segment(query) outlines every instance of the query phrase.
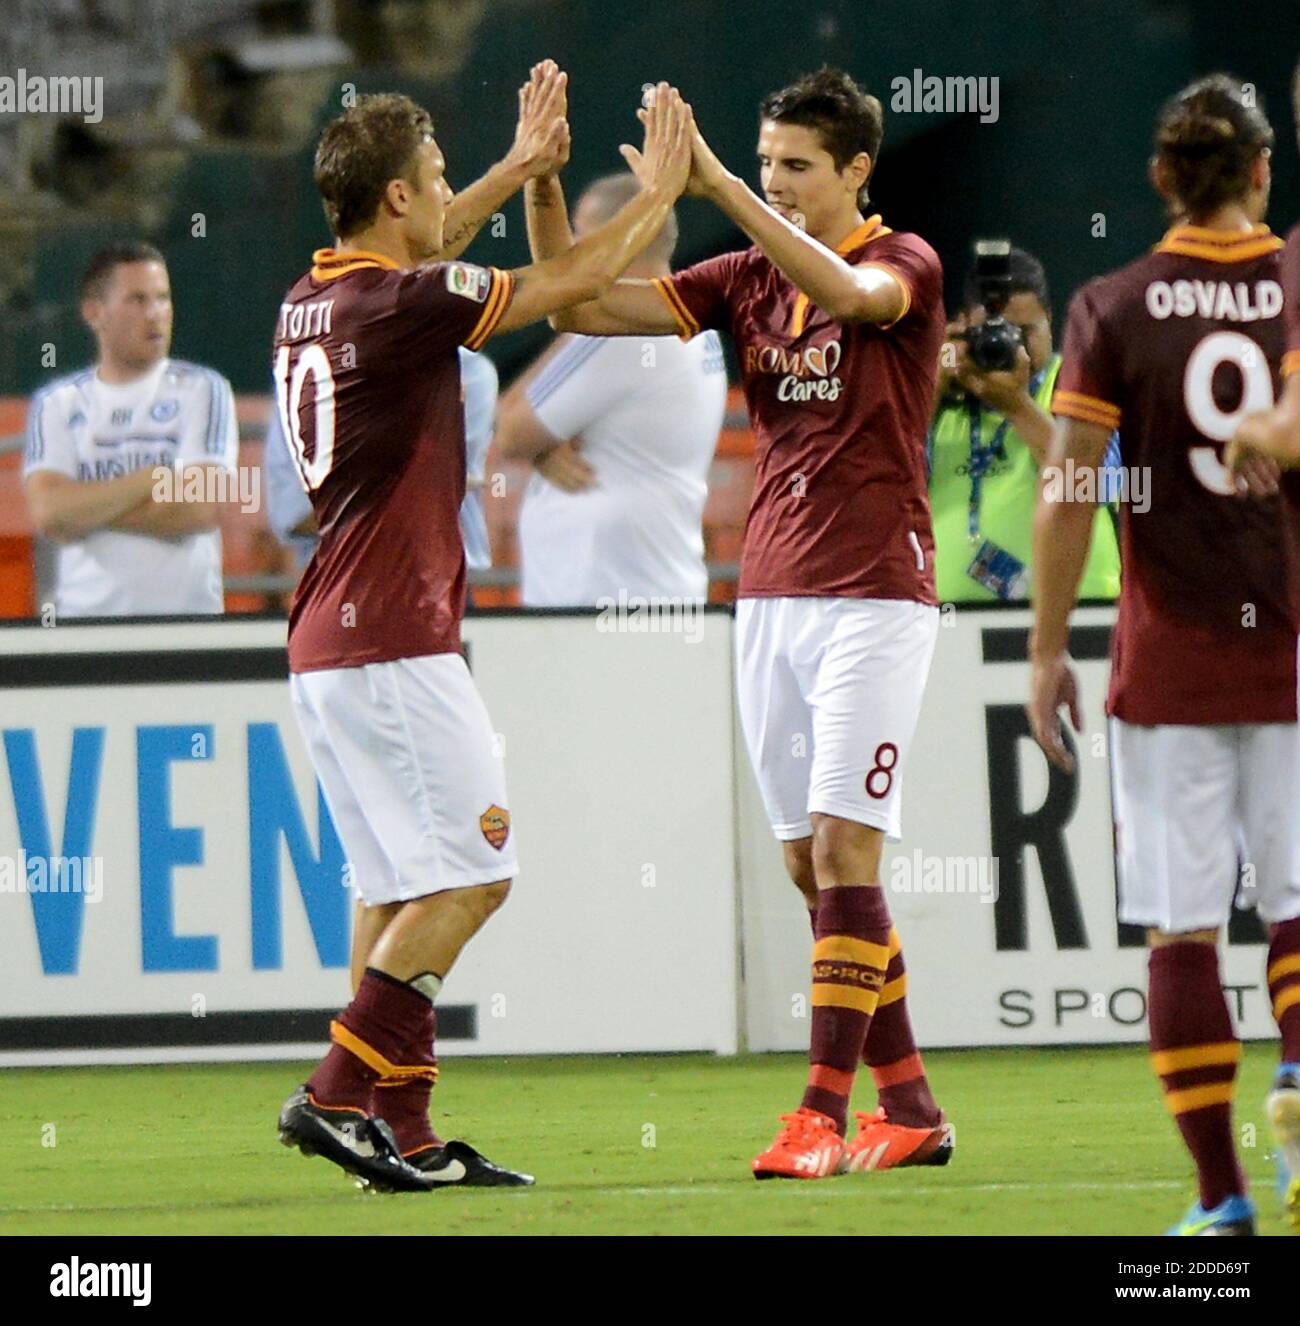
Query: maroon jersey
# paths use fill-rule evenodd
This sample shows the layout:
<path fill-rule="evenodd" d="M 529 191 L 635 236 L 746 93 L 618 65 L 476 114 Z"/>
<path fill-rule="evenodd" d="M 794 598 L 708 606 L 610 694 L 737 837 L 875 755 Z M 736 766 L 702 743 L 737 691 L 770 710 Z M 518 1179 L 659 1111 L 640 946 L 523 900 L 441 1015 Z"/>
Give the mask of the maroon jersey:
<path fill-rule="evenodd" d="M 889 326 L 838 322 L 813 305 L 757 247 L 711 259 L 656 283 L 686 339 L 709 327 L 730 332 L 735 342 L 756 445 L 755 488 L 747 522 L 738 595 L 742 597 L 823 596 L 935 601 L 933 539 L 927 488 L 925 444 L 945 323 L 941 264 L 932 249 L 918 236 L 892 232 L 874 215 L 835 249 L 852 265 L 880 265 L 900 279 L 908 298 L 903 314 Z"/>
<path fill-rule="evenodd" d="M 1266 500 L 1238 497 L 1221 457 L 1241 417 L 1273 404 L 1284 347 L 1281 241 L 1263 226 L 1238 234 L 1178 225 L 1148 255 L 1083 287 L 1072 302 L 1053 410 L 1059 415 L 1119 429 L 1122 460 L 1131 482 L 1121 514 L 1122 587 L 1114 636 L 1108 713 L 1139 725 L 1292 722 L 1297 718 L 1297 630 L 1300 625 L 1300 475 L 1285 478 L 1282 496 Z M 1132 479 L 1138 466 L 1147 491 L 1141 494 Z"/>
<path fill-rule="evenodd" d="M 288 649 L 291 670 L 297 672 L 344 667 L 459 650 L 465 591 L 464 553 L 458 517 L 466 482 L 464 423 L 457 345 L 479 350 L 513 298 L 510 273 L 454 261 L 406 271 L 379 254 L 325 249 L 314 254 L 314 266 L 293 285 L 282 304 L 274 345 L 276 400 L 286 440 L 311 498 L 321 538 L 298 586 L 290 611 Z"/>

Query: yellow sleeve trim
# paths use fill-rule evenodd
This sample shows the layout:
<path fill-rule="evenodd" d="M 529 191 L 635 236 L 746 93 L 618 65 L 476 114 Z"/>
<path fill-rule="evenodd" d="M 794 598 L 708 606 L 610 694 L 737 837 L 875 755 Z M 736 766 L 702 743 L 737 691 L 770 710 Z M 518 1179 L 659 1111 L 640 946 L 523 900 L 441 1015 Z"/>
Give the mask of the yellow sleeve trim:
<path fill-rule="evenodd" d="M 462 344 L 467 350 L 478 351 L 491 336 L 509 304 L 513 291 L 514 279 L 511 273 L 493 267 L 488 269 L 491 274 L 492 282 L 482 314 L 468 336 L 463 339 Z"/>
<path fill-rule="evenodd" d="M 1088 395 L 1058 389 L 1054 394 L 1052 404 L 1052 413 L 1115 429 L 1119 427 L 1121 416 L 1120 408 L 1109 402 Z"/>
<path fill-rule="evenodd" d="M 896 317 L 889 322 L 877 324 L 881 330 L 888 330 L 896 325 L 906 316 L 910 309 L 912 300 L 910 286 L 902 274 L 894 267 L 887 263 L 879 261 L 871 261 L 858 264 L 859 267 L 874 267 L 885 271 L 897 281 L 903 292 L 903 307 Z"/>
<path fill-rule="evenodd" d="M 687 342 L 700 334 L 701 329 L 670 280 L 666 278 L 655 278 L 652 283 L 665 301 L 678 327 L 680 338 Z"/>

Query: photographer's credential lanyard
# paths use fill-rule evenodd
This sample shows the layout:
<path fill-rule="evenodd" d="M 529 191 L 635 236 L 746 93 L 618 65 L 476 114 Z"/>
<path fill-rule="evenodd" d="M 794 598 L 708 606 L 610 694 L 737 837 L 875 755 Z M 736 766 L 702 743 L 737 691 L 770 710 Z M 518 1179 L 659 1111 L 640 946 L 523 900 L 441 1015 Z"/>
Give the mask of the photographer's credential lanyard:
<path fill-rule="evenodd" d="M 982 445 L 982 421 L 983 405 L 976 399 L 968 399 L 967 406 L 970 419 L 970 457 L 969 466 L 970 488 L 968 530 L 971 543 L 979 542 L 980 536 L 980 507 L 983 476 L 994 459 L 1004 455 L 1004 439 L 1009 427 L 1009 420 L 1003 418 L 996 429 L 988 446 Z M 1041 370 L 1028 381 L 1027 392 L 1034 400 L 1045 376 L 1045 370 Z"/>

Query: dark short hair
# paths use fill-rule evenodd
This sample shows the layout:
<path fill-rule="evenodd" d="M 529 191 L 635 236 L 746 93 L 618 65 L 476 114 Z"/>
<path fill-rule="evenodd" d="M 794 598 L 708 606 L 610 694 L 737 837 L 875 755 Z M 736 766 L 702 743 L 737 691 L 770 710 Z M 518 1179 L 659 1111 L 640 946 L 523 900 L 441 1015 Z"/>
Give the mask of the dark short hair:
<path fill-rule="evenodd" d="M 1044 267 L 1039 259 L 1025 250 L 1013 247 L 1010 251 L 1008 260 L 1009 278 L 1008 294 L 1012 296 L 1022 293 L 1028 293 L 1037 297 L 1044 310 L 1050 314 L 1051 309 L 1050 294 Z M 964 281 L 964 308 L 969 309 L 979 307 L 982 303 L 979 281 L 973 266 Z"/>
<path fill-rule="evenodd" d="M 837 170 L 843 170 L 860 152 L 868 155 L 874 168 L 884 134 L 883 110 L 879 100 L 863 91 L 847 73 L 829 66 L 823 68 L 766 97 L 761 106 L 761 119 L 812 128 L 816 131 L 823 147 L 831 156 Z M 859 194 L 859 205 L 866 205 L 868 196 L 865 182 Z"/>
<path fill-rule="evenodd" d="M 1274 143 L 1274 132 L 1260 107 L 1248 103 L 1241 80 L 1219 72 L 1194 81 L 1165 103 L 1159 115 L 1155 138 L 1155 154 L 1169 168 L 1176 200 L 1194 220 L 1206 216 L 1225 204 L 1248 193 L 1250 169 L 1254 161 Z"/>
<path fill-rule="evenodd" d="M 81 300 L 102 298 L 106 292 L 114 272 L 118 266 L 140 262 L 155 262 L 166 266 L 164 255 L 154 246 L 144 241 L 124 241 L 102 247 L 93 254 L 82 273 L 79 289 Z"/>
<path fill-rule="evenodd" d="M 389 182 L 398 178 L 413 179 L 417 151 L 433 134 L 433 123 L 427 111 L 402 94 L 379 94 L 359 96 L 356 103 L 326 126 L 319 141 L 314 162 L 314 181 L 322 199 L 331 234 L 343 240 L 373 222 Z"/>

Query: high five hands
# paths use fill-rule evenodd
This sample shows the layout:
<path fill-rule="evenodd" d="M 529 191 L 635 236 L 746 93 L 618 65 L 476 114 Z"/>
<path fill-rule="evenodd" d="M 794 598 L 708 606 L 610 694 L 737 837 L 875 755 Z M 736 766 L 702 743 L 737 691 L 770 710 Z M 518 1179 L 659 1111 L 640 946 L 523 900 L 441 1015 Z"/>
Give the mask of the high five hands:
<path fill-rule="evenodd" d="M 650 120 L 656 108 L 662 106 L 665 97 L 679 104 L 685 116 L 685 127 L 689 152 L 689 172 L 683 191 L 694 196 L 704 196 L 728 178 L 728 174 L 701 134 L 689 103 L 682 101 L 677 90 L 663 83 L 645 88 L 642 108 L 637 111 L 638 118 L 649 132 Z M 650 177 L 643 152 L 628 144 L 620 145 L 620 153 L 643 187 L 649 187 Z"/>
<path fill-rule="evenodd" d="M 512 163 L 528 178 L 541 178 L 557 174 L 568 161 L 571 141 L 567 115 L 567 75 L 549 58 L 533 66 L 528 81 L 518 92 L 519 112 L 515 138 L 509 154 Z"/>

